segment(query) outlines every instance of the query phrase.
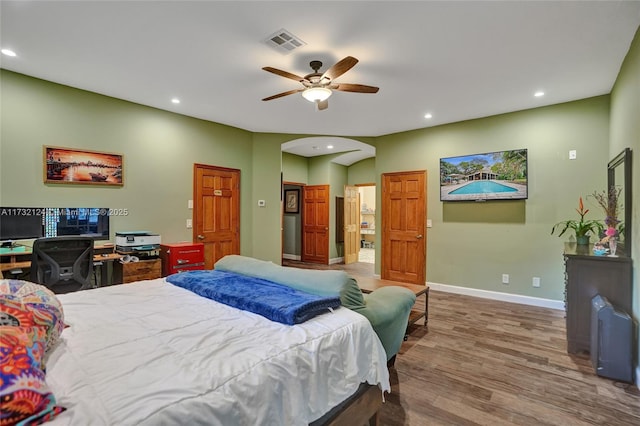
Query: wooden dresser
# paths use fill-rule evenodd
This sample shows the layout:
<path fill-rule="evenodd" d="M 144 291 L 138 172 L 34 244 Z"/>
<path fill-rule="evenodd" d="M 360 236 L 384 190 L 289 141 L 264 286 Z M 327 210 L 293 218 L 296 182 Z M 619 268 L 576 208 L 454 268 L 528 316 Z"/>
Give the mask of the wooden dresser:
<path fill-rule="evenodd" d="M 592 246 L 578 246 L 574 244 L 566 243 L 564 252 L 565 268 L 565 297 L 566 317 L 567 351 L 571 353 L 590 352 L 591 306 L 591 301 L 594 296 L 599 294 L 608 299 L 615 308 L 632 315 L 632 262 L 631 258 L 621 255 L 617 257 L 599 256 L 593 255 Z"/>
<path fill-rule="evenodd" d="M 150 259 L 136 262 L 125 263 L 115 262 L 113 269 L 113 283 L 115 284 L 130 283 L 136 281 L 153 279 L 161 277 L 162 270 L 161 263 L 161 259 Z"/>

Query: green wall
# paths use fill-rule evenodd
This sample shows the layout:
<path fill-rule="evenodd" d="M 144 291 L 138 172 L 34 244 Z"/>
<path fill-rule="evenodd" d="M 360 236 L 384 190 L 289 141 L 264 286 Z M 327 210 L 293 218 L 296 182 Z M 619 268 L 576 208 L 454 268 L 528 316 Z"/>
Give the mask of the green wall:
<path fill-rule="evenodd" d="M 253 134 L 253 174 L 251 207 L 253 221 L 252 226 L 251 245 L 253 250 L 251 255 L 257 258 L 271 261 L 280 264 L 281 258 L 281 161 L 280 146 L 282 142 L 282 135 L 270 134 Z M 258 200 L 266 200 L 266 207 L 257 207 Z"/>
<path fill-rule="evenodd" d="M 349 166 L 348 169 L 348 184 L 351 185 L 373 183 L 377 180 L 376 179 L 375 158 L 367 158 L 369 159 L 362 160 Z"/>
<path fill-rule="evenodd" d="M 144 230 L 160 233 L 164 242 L 192 241 L 192 230 L 186 228 L 186 220 L 192 218 L 192 211 L 187 208 L 188 200 L 193 198 L 193 164 L 200 163 L 239 169 L 241 173 L 241 250 L 243 254 L 252 254 L 253 223 L 252 218 L 252 132 L 147 107 L 2 70 L 0 76 L 1 99 L 0 202 L 1 206 L 60 206 L 126 208 L 130 214 L 111 218 L 111 231 Z M 124 155 L 124 187 L 111 187 L 61 184 L 43 184 L 43 145 L 50 145 L 120 153 Z M 279 152 L 276 167 L 279 171 Z"/>
<path fill-rule="evenodd" d="M 336 234 L 338 231 L 336 228 L 336 197 L 344 197 L 344 186 L 347 185 L 347 178 L 348 172 L 347 167 L 333 162 L 328 162 L 330 181 L 329 179 L 330 188 L 330 214 L 329 245 L 330 249 L 329 258 L 331 259 L 344 258 L 344 243 L 336 243 Z"/>
<path fill-rule="evenodd" d="M 554 223 L 574 217 L 578 199 L 606 186 L 606 165 L 608 161 L 609 96 L 602 96 L 579 101 L 385 136 L 378 139 L 375 165 L 378 200 L 380 200 L 380 175 L 385 172 L 427 170 L 427 215 L 434 223 L 427 233 L 427 281 L 431 282 L 559 300 L 563 299 L 564 280 L 562 256 L 564 238 L 549 235 Z M 505 150 L 527 148 L 529 161 L 529 197 L 527 201 L 480 203 L 442 203 L 439 199 L 439 159 L 443 157 Z M 532 288 L 532 277 L 541 277 L 541 288 Z M 510 274 L 510 285 L 501 284 L 501 274 Z M 568 160 L 568 151 L 577 149 L 577 160 Z M 376 252 L 376 271 L 380 271 L 380 251 Z M 381 223 L 381 209 L 377 209 L 376 223 Z M 380 236 L 376 234 L 376 245 L 381 248 Z"/>
<path fill-rule="evenodd" d="M 282 165 L 283 179 L 285 182 L 306 183 L 308 182 L 308 158 L 284 152 L 282 154 Z"/>
<path fill-rule="evenodd" d="M 639 28 L 621 68 L 611 94 L 611 123 L 609 157 L 613 158 L 625 148 L 629 146 L 632 150 L 633 163 L 632 226 L 632 254 L 634 258 L 634 280 L 632 293 L 634 318 L 637 324 L 640 319 L 640 281 L 638 277 L 640 248 L 640 28 Z M 640 332 L 636 326 L 636 340 L 638 347 L 636 354 L 640 353 Z M 636 380 L 640 379 L 640 362 L 636 357 Z"/>

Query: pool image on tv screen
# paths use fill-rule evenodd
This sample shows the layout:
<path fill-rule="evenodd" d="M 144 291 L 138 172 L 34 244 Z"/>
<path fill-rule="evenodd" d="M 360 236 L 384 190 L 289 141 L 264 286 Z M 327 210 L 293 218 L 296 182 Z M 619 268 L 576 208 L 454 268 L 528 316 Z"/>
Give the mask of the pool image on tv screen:
<path fill-rule="evenodd" d="M 528 168 L 527 149 L 522 149 L 451 157 L 440 159 L 440 201 L 478 201 L 501 200 L 517 200 L 528 199 L 528 187 L 527 180 Z"/>

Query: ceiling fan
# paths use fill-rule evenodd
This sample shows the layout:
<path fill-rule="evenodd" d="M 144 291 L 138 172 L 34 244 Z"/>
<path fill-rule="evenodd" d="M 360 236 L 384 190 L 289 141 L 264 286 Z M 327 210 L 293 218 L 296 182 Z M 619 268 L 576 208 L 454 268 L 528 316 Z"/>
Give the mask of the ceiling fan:
<path fill-rule="evenodd" d="M 358 84 L 336 83 L 334 80 L 349 70 L 358 63 L 358 59 L 348 56 L 335 64 L 323 73 L 319 73 L 319 69 L 323 66 L 322 62 L 315 60 L 310 62 L 310 66 L 314 72 L 303 77 L 271 67 L 263 67 L 262 69 L 280 76 L 300 82 L 304 86 L 301 88 L 287 91 L 262 99 L 263 101 L 267 101 L 286 96 L 292 94 L 302 92 L 302 96 L 306 99 L 316 104 L 318 110 L 323 110 L 328 108 L 328 98 L 332 95 L 332 90 L 361 93 L 378 93 L 379 87 Z"/>

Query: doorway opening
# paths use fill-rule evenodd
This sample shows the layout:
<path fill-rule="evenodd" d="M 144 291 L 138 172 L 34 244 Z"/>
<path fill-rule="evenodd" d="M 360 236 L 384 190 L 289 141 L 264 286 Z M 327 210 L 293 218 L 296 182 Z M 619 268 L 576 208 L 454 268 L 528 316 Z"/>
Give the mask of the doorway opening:
<path fill-rule="evenodd" d="M 358 187 L 360 198 L 360 230 L 361 240 L 360 249 L 358 257 L 358 262 L 375 264 L 375 249 L 376 219 L 375 215 L 376 211 L 376 189 L 375 185 L 359 185 Z"/>
<path fill-rule="evenodd" d="M 298 204 L 298 209 L 290 208 L 283 204 L 282 221 L 282 259 L 300 261 L 302 256 L 302 215 Z M 283 182 L 282 190 L 284 195 L 292 191 L 300 196 L 302 192 L 304 184 L 289 182 Z M 297 202 L 300 203 L 300 197 Z"/>

